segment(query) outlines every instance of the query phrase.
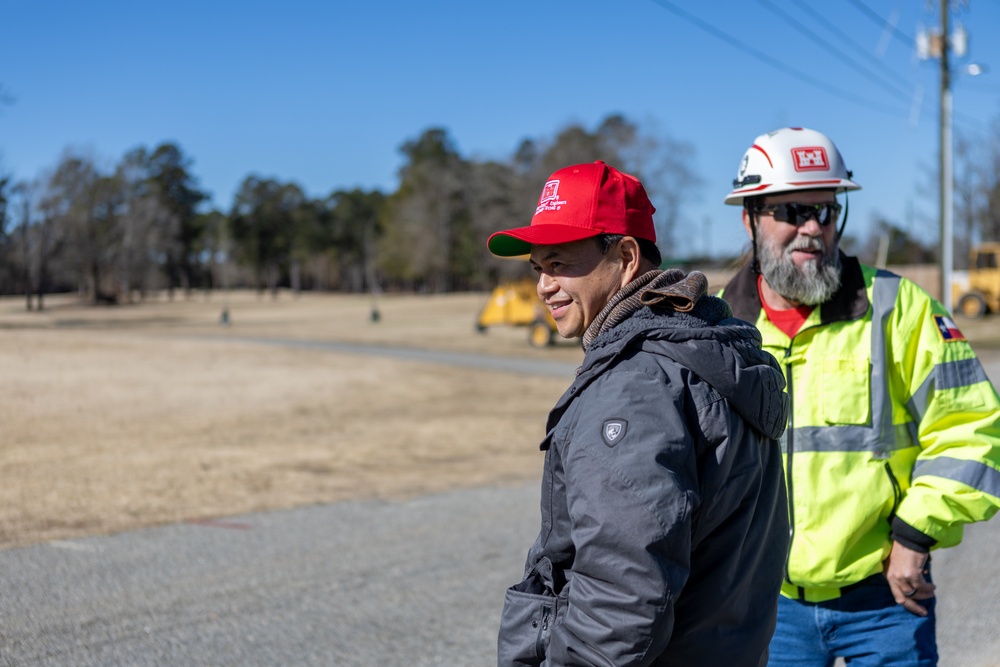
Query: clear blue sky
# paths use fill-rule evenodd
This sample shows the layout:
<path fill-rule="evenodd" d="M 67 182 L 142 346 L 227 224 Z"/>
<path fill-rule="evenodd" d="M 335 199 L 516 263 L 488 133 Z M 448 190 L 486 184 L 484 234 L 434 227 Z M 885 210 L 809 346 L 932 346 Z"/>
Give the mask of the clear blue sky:
<path fill-rule="evenodd" d="M 608 114 L 621 113 L 648 130 L 691 143 L 696 151 L 691 167 L 705 182 L 686 205 L 675 254 L 738 251 L 745 241 L 736 209 L 721 204 L 743 152 L 758 134 L 787 125 L 813 127 L 833 137 L 863 190 L 851 196 L 849 231 L 862 236 L 878 213 L 928 239 L 937 237 L 937 194 L 928 190 L 938 151 L 938 64 L 917 59 L 912 43 L 919 29 L 938 26 L 938 11 L 923 0 L 659 0 L 349 1 L 138 2 L 37 0 L 5 3 L 0 44 L 0 84 L 14 102 L 0 106 L 0 167 L 20 179 L 33 178 L 54 167 L 66 146 L 90 151 L 109 168 L 130 148 L 175 140 L 194 161 L 193 172 L 219 208 L 227 210 L 242 179 L 252 173 L 299 183 L 311 197 L 353 187 L 395 189 L 401 144 L 433 126 L 446 128 L 465 157 L 507 158 L 523 138 L 549 139 L 570 122 L 592 129 Z M 984 141 L 1000 110 L 1000 0 L 972 0 L 955 15 L 970 35 L 970 53 L 955 64 L 986 63 L 993 71 L 983 76 L 955 79 L 956 129 Z M 895 20 L 896 35 L 877 24 L 871 15 Z M 678 6 L 695 20 L 668 10 Z"/>

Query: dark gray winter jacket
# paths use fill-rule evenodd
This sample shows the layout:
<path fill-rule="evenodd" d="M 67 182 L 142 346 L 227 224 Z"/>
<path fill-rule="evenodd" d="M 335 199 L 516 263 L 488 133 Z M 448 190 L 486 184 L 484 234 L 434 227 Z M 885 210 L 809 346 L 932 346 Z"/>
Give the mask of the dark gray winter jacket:
<path fill-rule="evenodd" d="M 732 318 L 728 306 L 714 297 L 703 297 L 689 314 L 643 308 L 590 343 L 578 376 L 549 414 L 541 504 L 541 531 L 527 558 L 525 579 L 507 591 L 500 629 L 498 665 L 563 665 L 686 665 L 694 667 L 765 665 L 788 543 L 787 509 L 778 442 L 787 420 L 784 381 L 774 358 L 761 350 L 760 334 L 751 324 Z"/>

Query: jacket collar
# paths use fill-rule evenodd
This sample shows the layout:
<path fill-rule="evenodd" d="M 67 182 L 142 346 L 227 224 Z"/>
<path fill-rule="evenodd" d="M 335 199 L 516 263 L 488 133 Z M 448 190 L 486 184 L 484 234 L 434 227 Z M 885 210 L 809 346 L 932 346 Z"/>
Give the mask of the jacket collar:
<path fill-rule="evenodd" d="M 867 313 L 869 304 L 865 282 L 860 263 L 855 257 L 846 256 L 840 251 L 840 258 L 842 266 L 841 285 L 831 299 L 820 306 L 820 314 L 821 324 L 859 319 Z M 758 320 L 762 308 L 757 287 L 757 275 L 747 262 L 725 287 L 723 296 L 732 308 L 736 317 L 752 323 Z"/>
<path fill-rule="evenodd" d="M 674 343 L 682 343 L 688 338 L 681 332 L 713 326 L 732 316 L 731 308 L 725 301 L 716 297 L 705 295 L 696 300 L 689 312 L 677 312 L 670 306 L 659 308 L 645 306 L 596 338 L 586 351 L 584 359 L 571 386 L 563 394 L 549 413 L 546 426 L 546 435 L 539 447 L 542 451 L 548 449 L 556 426 L 572 402 L 582 391 L 612 365 L 627 350 L 642 346 L 644 341 L 649 340 L 654 345 L 661 345 L 664 339 Z M 758 349 L 760 344 L 759 332 L 753 327 L 744 327 L 753 331 Z M 694 281 L 699 286 L 704 277 L 699 273 L 700 278 Z M 661 348 L 659 353 L 674 359 Z M 675 363 L 684 363 L 682 355 Z"/>

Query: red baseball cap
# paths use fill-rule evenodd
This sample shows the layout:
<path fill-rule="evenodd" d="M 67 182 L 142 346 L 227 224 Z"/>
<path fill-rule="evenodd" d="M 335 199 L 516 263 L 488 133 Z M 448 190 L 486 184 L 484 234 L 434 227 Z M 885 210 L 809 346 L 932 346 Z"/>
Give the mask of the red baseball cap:
<path fill-rule="evenodd" d="M 490 252 L 497 256 L 508 257 L 529 254 L 532 245 L 549 245 L 566 243 L 606 234 L 620 234 L 655 242 L 656 238 L 652 215 L 655 211 L 640 181 L 600 161 L 569 166 L 553 173 L 545 184 L 530 226 L 496 232 L 489 237 L 487 244 Z"/>

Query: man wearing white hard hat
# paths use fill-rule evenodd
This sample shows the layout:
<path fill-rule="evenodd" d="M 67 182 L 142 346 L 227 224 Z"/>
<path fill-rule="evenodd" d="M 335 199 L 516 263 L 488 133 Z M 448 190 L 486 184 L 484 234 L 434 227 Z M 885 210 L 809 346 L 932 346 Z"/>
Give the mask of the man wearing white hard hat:
<path fill-rule="evenodd" d="M 782 446 L 789 503 L 790 543 L 769 665 L 828 666 L 839 656 L 852 665 L 936 665 L 935 590 L 930 571 L 931 551 L 960 543 L 964 524 L 989 519 L 1000 506 L 1000 400 L 973 351 L 944 308 L 912 282 L 843 254 L 838 246 L 846 221 L 847 192 L 859 190 L 834 143 L 822 133 L 803 128 L 785 128 L 759 136 L 744 154 L 726 204 L 742 206 L 742 222 L 752 242 L 752 258 L 721 292 L 736 316 L 756 324 L 767 349 L 780 361 L 792 407 Z"/>

